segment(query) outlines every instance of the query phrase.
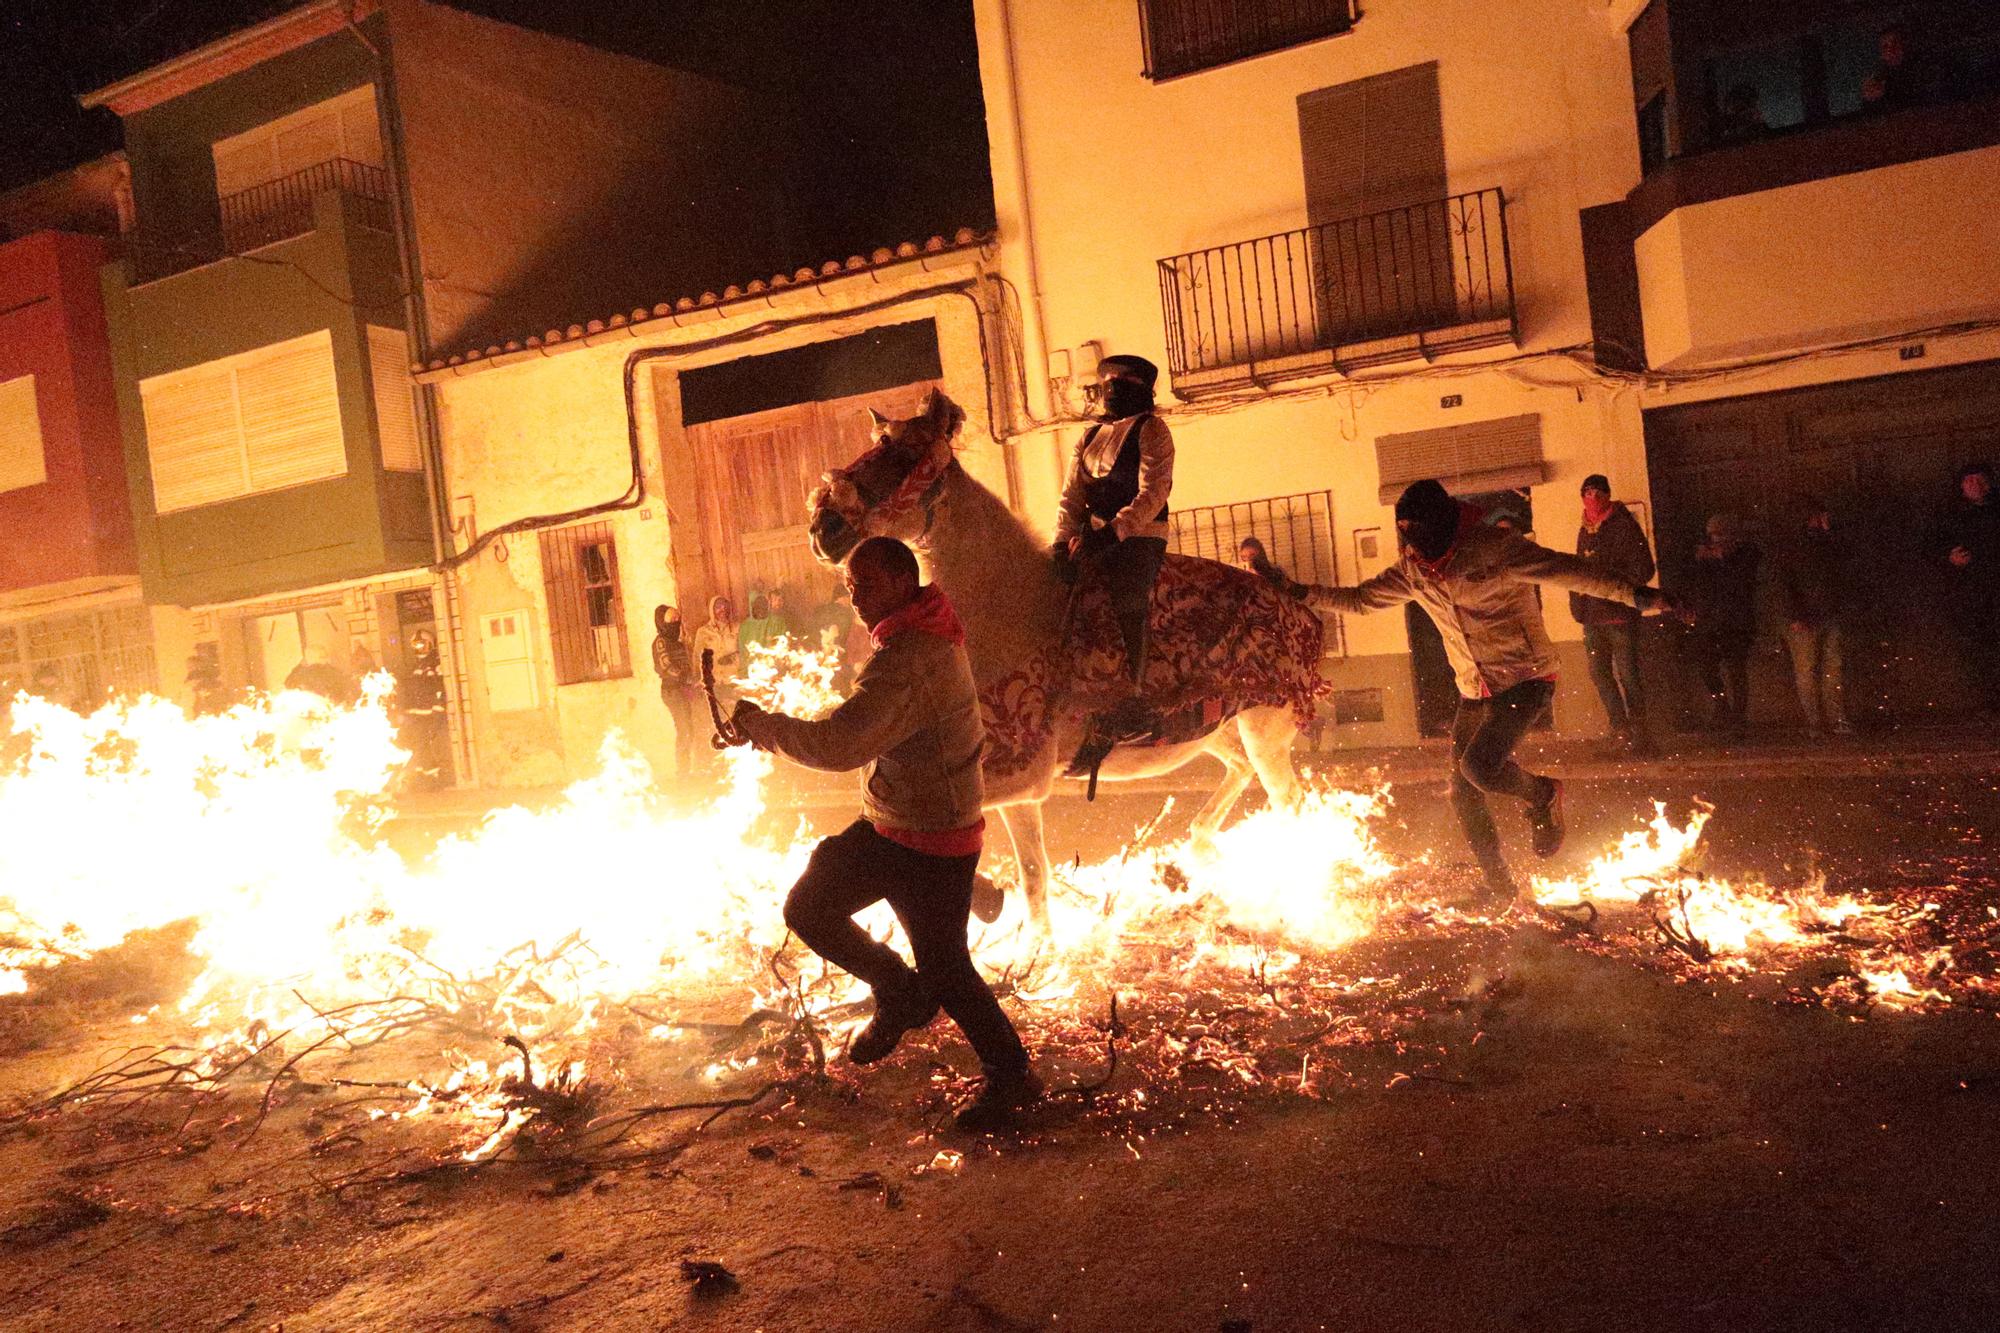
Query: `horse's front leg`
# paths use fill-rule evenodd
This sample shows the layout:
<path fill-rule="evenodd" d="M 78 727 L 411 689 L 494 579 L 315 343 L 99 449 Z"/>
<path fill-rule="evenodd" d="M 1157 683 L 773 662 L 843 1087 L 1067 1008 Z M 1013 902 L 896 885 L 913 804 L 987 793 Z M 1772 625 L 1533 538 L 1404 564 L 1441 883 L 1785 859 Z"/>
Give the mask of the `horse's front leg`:
<path fill-rule="evenodd" d="M 998 811 L 1013 846 L 1032 927 L 1045 938 L 1050 932 L 1047 898 L 1049 866 L 1044 834 L 1041 800 L 1028 801 L 1000 807 Z"/>

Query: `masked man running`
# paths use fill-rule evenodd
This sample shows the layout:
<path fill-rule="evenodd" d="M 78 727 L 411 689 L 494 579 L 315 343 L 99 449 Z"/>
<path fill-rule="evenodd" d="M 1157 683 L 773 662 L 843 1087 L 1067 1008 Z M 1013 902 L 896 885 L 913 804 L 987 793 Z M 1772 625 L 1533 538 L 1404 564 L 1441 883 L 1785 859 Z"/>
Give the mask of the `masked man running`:
<path fill-rule="evenodd" d="M 980 765 L 983 729 L 961 622 L 940 588 L 921 585 L 917 558 L 901 541 L 877 536 L 858 544 L 848 559 L 845 578 L 855 608 L 877 644 L 845 702 L 824 719 L 808 720 L 764 712 L 747 699 L 736 704 L 732 721 L 749 742 L 811 768 L 834 772 L 864 768 L 862 819 L 819 843 L 784 906 L 786 924 L 816 953 L 870 985 L 876 997 L 875 1016 L 850 1046 L 849 1059 L 864 1066 L 889 1056 L 906 1032 L 928 1025 L 941 1007 L 964 1033 L 985 1068 L 981 1094 L 957 1116 L 960 1127 L 980 1133 L 1003 1129 L 1042 1092 L 1018 1035 L 968 955 L 967 925 L 984 830 Z M 853 915 L 886 897 L 909 940 L 916 968 L 854 924 Z"/>
<path fill-rule="evenodd" d="M 1398 562 L 1355 588 L 1299 585 L 1299 595 L 1317 610 L 1360 613 L 1416 601 L 1436 624 L 1461 694 L 1454 722 L 1451 799 L 1459 820 L 1493 898 L 1513 898 L 1518 891 L 1503 857 L 1485 794 L 1509 795 L 1525 803 L 1535 853 L 1546 858 L 1560 850 L 1564 836 L 1562 780 L 1525 772 L 1511 757 L 1521 737 L 1549 706 L 1555 691 L 1557 656 L 1546 634 L 1534 584 L 1546 583 L 1650 613 L 1678 610 L 1678 603 L 1658 589 L 1617 579 L 1597 564 L 1541 547 L 1519 535 L 1485 524 L 1480 508 L 1453 499 L 1435 479 L 1410 484 L 1394 507 L 1402 551 Z"/>
<path fill-rule="evenodd" d="M 1059 576 L 1072 584 L 1086 565 L 1094 566 L 1104 578 L 1126 653 L 1130 695 L 1123 704 L 1097 719 L 1066 773 L 1073 777 L 1091 773 L 1120 738 L 1143 731 L 1150 720 L 1138 699 L 1147 657 L 1149 601 L 1166 552 L 1169 529 L 1167 504 L 1173 481 L 1174 444 L 1170 429 L 1153 413 L 1157 367 L 1143 357 L 1122 354 L 1105 357 L 1097 367 L 1103 413 L 1077 446 L 1061 500 L 1053 552 Z"/>

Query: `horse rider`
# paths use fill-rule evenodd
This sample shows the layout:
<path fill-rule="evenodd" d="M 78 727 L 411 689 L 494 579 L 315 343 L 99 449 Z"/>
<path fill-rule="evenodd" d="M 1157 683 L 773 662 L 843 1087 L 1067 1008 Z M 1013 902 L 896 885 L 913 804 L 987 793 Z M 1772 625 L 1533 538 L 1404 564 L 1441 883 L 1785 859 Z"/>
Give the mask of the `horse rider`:
<path fill-rule="evenodd" d="M 936 585 L 921 586 L 917 557 L 899 540 L 877 536 L 854 547 L 844 575 L 856 611 L 876 644 L 845 702 L 823 719 L 809 720 L 765 712 L 748 699 L 737 702 L 731 722 L 750 743 L 817 770 L 846 771 L 864 767 L 862 818 L 818 844 L 783 907 L 786 924 L 816 953 L 869 985 L 876 999 L 872 1020 L 850 1045 L 849 1059 L 864 1066 L 887 1057 L 908 1031 L 925 1027 L 942 1007 L 963 1032 L 983 1065 L 985 1080 L 979 1095 L 956 1117 L 959 1127 L 979 1133 L 1004 1129 L 1043 1092 L 1017 1033 L 970 958 L 966 932 L 985 826 L 980 762 L 984 732 L 962 625 L 949 600 Z M 886 897 L 909 940 L 916 967 L 854 924 L 853 915 Z"/>
<path fill-rule="evenodd" d="M 1526 772 L 1511 757 L 1523 734 L 1546 712 L 1555 692 L 1557 658 L 1545 631 L 1534 584 L 1545 583 L 1650 613 L 1679 612 L 1679 601 L 1656 588 L 1616 578 L 1599 564 L 1541 547 L 1525 537 L 1486 523 L 1481 508 L 1453 499 L 1436 480 L 1421 480 L 1406 488 L 1394 507 L 1401 551 L 1398 562 L 1354 588 L 1297 584 L 1297 595 L 1316 610 L 1361 613 L 1416 601 L 1432 619 L 1443 641 L 1460 696 L 1453 726 L 1452 804 L 1492 897 L 1506 902 L 1519 894 L 1502 854 L 1485 794 L 1507 794 L 1525 803 L 1534 852 L 1545 859 L 1559 851 L 1564 838 L 1563 781 Z"/>
<path fill-rule="evenodd" d="M 1144 731 L 1149 717 L 1139 698 L 1147 654 L 1150 599 L 1168 546 L 1168 498 L 1172 488 L 1174 445 L 1170 429 L 1153 411 L 1158 368 L 1135 354 L 1105 356 L 1097 368 L 1101 415 L 1078 442 L 1062 496 L 1053 551 L 1058 575 L 1072 585 L 1085 567 L 1094 567 L 1104 578 L 1125 651 L 1129 682 L 1127 698 L 1096 718 L 1065 775 L 1083 776 L 1094 771 L 1117 742 Z"/>

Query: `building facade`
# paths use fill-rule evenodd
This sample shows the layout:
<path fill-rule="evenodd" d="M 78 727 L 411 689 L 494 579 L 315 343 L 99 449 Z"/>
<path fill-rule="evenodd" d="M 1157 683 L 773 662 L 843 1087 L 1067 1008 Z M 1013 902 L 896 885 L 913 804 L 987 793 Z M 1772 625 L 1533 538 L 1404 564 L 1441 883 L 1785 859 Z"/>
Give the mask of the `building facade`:
<path fill-rule="evenodd" d="M 835 575 L 812 557 L 805 528 L 809 495 L 824 473 L 869 447 L 870 409 L 908 417 L 933 385 L 967 408 L 963 464 L 1001 495 L 1016 492 L 993 422 L 1006 411 L 988 365 L 1002 323 L 983 238 L 966 231 L 656 303 L 494 349 L 442 359 L 419 375 L 438 403 L 469 652 L 469 723 L 488 784 L 542 786 L 593 773 L 604 738 L 615 730 L 637 747 L 663 779 L 680 772 L 675 727 L 649 658 L 656 606 L 677 607 L 690 640 L 721 596 L 743 617 L 757 598 L 782 591 L 793 631 L 810 637 L 838 619 Z M 706 753 L 708 721 L 697 715 L 689 741 Z"/>
<path fill-rule="evenodd" d="M 86 711 L 115 695 L 158 691 L 166 675 L 155 640 L 172 640 L 173 616 L 146 605 L 142 593 L 116 413 L 112 361 L 98 272 L 117 248 L 116 215 L 99 212 L 92 203 L 98 192 L 72 178 L 0 201 L 0 222 L 18 238 L 0 244 L 0 528 L 8 537 L 0 546 L 0 695 L 24 688 Z M 109 225 L 108 237 L 32 227 L 48 221 Z M 118 174 L 99 163 L 79 175 L 111 183 Z"/>
<path fill-rule="evenodd" d="M 1858 385 L 1907 367 L 1895 351 L 1845 345 L 1929 329 L 1929 365 L 1995 355 L 1976 322 L 1996 314 L 1990 276 L 1991 107 L 1972 85 L 1958 101 L 1851 115 L 1845 104 L 1753 142 L 1700 138 L 1695 107 L 1747 42 L 1798 46 L 1825 27 L 1825 6 L 1602 3 L 1582 0 L 1359 7 L 1336 0 L 1217 6 L 1182 0 L 1077 7 L 980 0 L 977 7 L 1003 270 L 1021 294 L 1035 415 L 1047 425 L 1014 441 L 1030 506 L 1050 516 L 1090 366 L 1102 351 L 1140 352 L 1160 363 L 1178 446 L 1176 544 L 1227 558 L 1242 535 L 1257 535 L 1296 577 L 1359 582 L 1395 557 L 1391 501 L 1406 482 L 1431 475 L 1558 549 L 1572 549 L 1583 477 L 1603 472 L 1660 544 L 1669 581 L 1682 576 L 1702 518 L 1720 504 L 1758 520 L 1801 486 L 1809 471 L 1770 473 L 1771 442 L 1737 435 L 1746 468 L 1718 474 L 1687 439 L 1712 437 L 1696 402 L 1747 394 L 1781 434 L 1797 416 L 1773 391 L 1824 381 Z M 1334 744 L 1404 743 L 1446 724 L 1454 696 L 1427 624 L 1392 612 L 1347 619 L 1329 639 Z M 1603 729 L 1564 596 L 1543 603 L 1564 666 L 1553 721 L 1563 733 Z M 1983 407 L 1962 412 L 1923 465 L 1881 483 L 1938 494 Z M 1665 627 L 1648 627 L 1658 707 L 1677 709 L 1676 646 Z M 1912 380 L 1850 391 L 1894 416 L 1946 395 Z M 1842 22 L 1869 33 L 1918 6 L 1843 6 Z M 1888 680 L 1875 700 L 1890 715 L 1926 706 Z M 1770 719 L 1789 717 L 1789 691 L 1763 690 Z M 1672 7 L 1673 56 L 1653 50 Z M 1850 467 L 1858 522 L 1867 466 Z M 1662 115 L 1679 138 L 1648 146 Z M 1759 658 L 1782 668 L 1773 631 Z"/>
<path fill-rule="evenodd" d="M 623 301 L 632 286 L 705 279 L 724 265 L 761 259 L 766 216 L 753 186 L 761 111 L 742 89 L 420 0 L 316 0 L 85 97 L 121 115 L 131 167 L 133 226 L 125 262 L 104 270 L 139 565 L 148 600 L 189 610 L 195 651 L 217 662 L 226 685 L 274 689 L 310 660 L 348 674 L 442 672 L 460 780 L 474 776 L 462 724 L 465 683 L 452 578 L 438 569 L 450 515 L 437 462 L 435 412 L 409 374 L 432 346 L 457 346 L 591 302 Z"/>

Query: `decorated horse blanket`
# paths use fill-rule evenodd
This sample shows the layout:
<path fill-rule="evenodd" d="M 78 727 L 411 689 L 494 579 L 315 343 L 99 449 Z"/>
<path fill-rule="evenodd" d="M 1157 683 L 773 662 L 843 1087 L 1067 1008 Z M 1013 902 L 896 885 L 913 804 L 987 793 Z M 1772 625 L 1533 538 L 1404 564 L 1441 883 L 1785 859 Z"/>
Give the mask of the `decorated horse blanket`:
<path fill-rule="evenodd" d="M 1196 740 L 1242 709 L 1260 706 L 1288 707 L 1304 725 L 1326 685 L 1319 671 L 1325 628 L 1316 614 L 1254 574 L 1212 560 L 1169 554 L 1164 561 L 1151 603 L 1148 664 L 1142 684 L 1146 700 L 1164 720 L 1155 745 Z M 1015 773 L 1029 764 L 1064 720 L 1077 720 L 1117 703 L 1127 690 L 1125 654 L 1103 581 L 1086 572 L 1077 587 L 1064 640 L 1039 652 L 1014 672 L 987 683 L 980 694 L 986 731 L 985 769 L 992 776 Z"/>

